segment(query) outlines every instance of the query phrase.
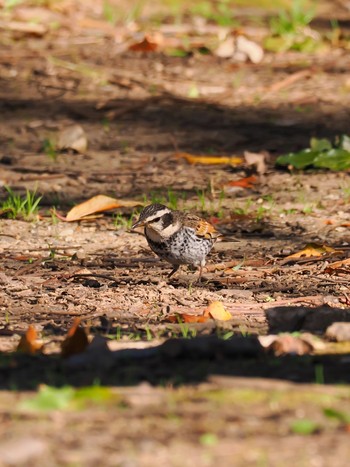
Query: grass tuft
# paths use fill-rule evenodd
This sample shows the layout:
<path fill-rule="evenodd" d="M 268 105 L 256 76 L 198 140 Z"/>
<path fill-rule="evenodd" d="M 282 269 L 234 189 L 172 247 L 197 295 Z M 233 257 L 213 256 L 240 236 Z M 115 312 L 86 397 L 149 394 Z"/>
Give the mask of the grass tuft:
<path fill-rule="evenodd" d="M 26 194 L 23 196 L 15 194 L 9 187 L 5 187 L 8 194 L 7 199 L 1 203 L 0 208 L 1 213 L 8 218 L 13 219 L 19 219 L 30 220 L 34 219 L 38 212 L 39 204 L 43 196 L 37 196 L 36 190 L 32 192 L 27 189 Z"/>

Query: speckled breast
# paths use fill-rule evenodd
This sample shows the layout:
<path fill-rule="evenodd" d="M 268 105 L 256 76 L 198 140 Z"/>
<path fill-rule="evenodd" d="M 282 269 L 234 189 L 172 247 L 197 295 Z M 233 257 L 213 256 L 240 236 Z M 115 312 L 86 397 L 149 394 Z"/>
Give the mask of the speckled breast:
<path fill-rule="evenodd" d="M 213 247 L 214 241 L 210 239 L 203 238 L 196 235 L 193 229 L 182 228 L 181 230 L 162 242 L 155 242 L 148 238 L 147 239 L 150 248 L 160 257 L 173 264 L 189 264 L 195 266 L 200 265 Z"/>

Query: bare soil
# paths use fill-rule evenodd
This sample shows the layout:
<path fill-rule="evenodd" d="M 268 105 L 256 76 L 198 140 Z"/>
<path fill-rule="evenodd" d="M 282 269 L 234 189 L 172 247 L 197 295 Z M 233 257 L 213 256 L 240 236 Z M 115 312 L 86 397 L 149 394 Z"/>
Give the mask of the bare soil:
<path fill-rule="evenodd" d="M 277 170 L 275 156 L 307 147 L 312 136 L 333 138 L 349 131 L 350 111 L 349 82 L 350 58 L 347 50 L 335 47 L 318 54 L 287 52 L 278 54 L 266 53 L 261 64 L 235 63 L 209 55 L 194 54 L 188 57 L 171 57 L 160 52 L 144 53 L 122 51 L 111 34 L 86 28 L 48 33 L 40 38 L 5 32 L 0 51 L 0 185 L 22 194 L 28 189 L 43 194 L 38 220 L 0 219 L 0 434 L 0 465 L 116 465 L 127 466 L 182 465 L 254 465 L 348 466 L 349 450 L 349 424 L 326 416 L 324 410 L 330 408 L 350 414 L 350 349 L 331 351 L 324 331 L 335 321 L 350 321 L 349 265 L 330 271 L 329 264 L 349 258 L 350 172 Z M 214 222 L 226 237 L 210 255 L 202 284 L 195 284 L 196 273 L 185 268 L 168 280 L 169 265 L 158 260 L 150 251 L 142 234 L 130 232 L 127 224 L 133 212 L 127 209 L 87 221 L 68 223 L 57 219 L 52 211 L 53 205 L 62 216 L 74 205 L 100 193 L 123 199 L 171 202 L 175 197 L 178 208 L 191 210 Z M 97 384 L 111 387 L 114 396 L 109 403 L 91 405 L 79 410 L 28 413 L 19 406 L 41 385 L 82 387 Z M 91 337 L 107 337 L 114 358 L 62 359 L 57 351 L 75 317 L 80 317 Z M 258 336 L 283 333 L 309 333 L 325 342 L 327 351 L 313 351 L 304 355 L 275 356 L 261 347 Z M 267 153 L 265 173 L 257 174 L 252 166 L 191 165 L 175 156 L 178 152 L 243 156 L 244 151 Z M 87 135 L 89 147 L 85 154 L 67 152 L 50 157 L 43 149 L 43 141 L 54 137 L 69 124 L 81 124 Z M 232 315 L 232 321 L 183 324 L 170 322 L 169 317 L 177 313 L 201 314 L 209 302 L 220 300 Z M 30 324 L 36 327 L 45 345 L 44 354 L 31 356 L 16 353 L 17 343 Z M 286 257 L 313 242 L 333 249 L 320 256 L 286 262 Z M 304 68 L 311 74 L 276 92 L 273 84 Z M 230 190 L 227 183 L 255 174 L 258 182 L 252 187 Z M 311 420 L 318 426 L 307 436 L 292 428 L 295 420 Z M 197 99 L 188 97 L 193 82 L 201 92 Z M 346 23 L 350 17 L 339 5 L 339 18 Z M 0 189 L 1 200 L 6 198 L 5 188 Z"/>

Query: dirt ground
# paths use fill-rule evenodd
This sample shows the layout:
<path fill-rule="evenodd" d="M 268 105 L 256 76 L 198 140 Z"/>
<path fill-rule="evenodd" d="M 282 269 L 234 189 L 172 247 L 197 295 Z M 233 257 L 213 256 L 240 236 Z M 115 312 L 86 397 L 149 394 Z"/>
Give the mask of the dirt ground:
<path fill-rule="evenodd" d="M 296 52 L 266 53 L 261 63 L 237 62 L 197 53 L 180 58 L 159 52 L 144 53 L 121 49 L 120 31 L 98 17 L 98 4 L 63 2 L 61 8 L 31 7 L 11 11 L 12 21 L 27 20 L 34 8 L 50 22 L 59 21 L 62 27 L 35 35 L 3 27 L 0 52 L 0 201 L 7 198 L 6 185 L 19 194 L 34 190 L 42 196 L 37 220 L 0 219 L 0 465 L 80 466 L 100 464 L 111 466 L 191 465 L 311 466 L 348 465 L 350 413 L 350 345 L 332 342 L 324 333 L 333 322 L 350 322 L 349 265 L 331 266 L 349 258 L 350 173 L 319 170 L 291 171 L 275 167 L 276 156 L 307 147 L 311 137 L 331 138 L 350 133 L 349 54 L 345 47 L 335 46 L 314 54 Z M 202 283 L 195 284 L 196 273 L 185 268 L 168 280 L 170 266 L 152 255 L 143 236 L 129 228 L 138 211 L 125 208 L 90 220 L 69 223 L 60 220 L 72 206 L 100 193 L 143 203 L 158 201 L 192 211 L 213 222 L 225 236 L 209 257 Z M 45 387 L 109 387 L 107 400 L 85 400 L 83 407 L 67 406 L 50 410 L 28 410 L 24 404 Z M 87 134 L 88 148 L 84 153 L 49 153 L 43 145 L 71 124 L 79 124 Z M 99 349 L 61 359 L 59 347 L 74 319 L 78 316 Z M 247 165 L 191 165 L 177 154 L 243 156 L 246 151 L 266 155 L 263 170 Z M 169 318 L 183 313 L 198 315 L 213 301 L 221 301 L 233 318 L 226 322 L 180 323 Z M 44 352 L 33 356 L 16 352 L 16 346 L 30 324 L 34 326 L 44 344 Z M 331 10 L 347 32 L 350 14 L 342 2 L 323 2 L 314 24 L 325 24 Z M 285 352 L 267 350 L 266 338 L 284 333 L 293 337 L 305 336 L 304 347 Z M 286 257 L 310 244 L 327 245 L 322 255 L 291 260 Z M 246 187 L 232 187 L 232 182 L 254 175 L 256 183 Z M 289 76 L 308 69 L 302 78 L 278 87 Z M 258 43 L 263 25 L 247 28 Z M 246 8 L 241 8 L 242 24 L 247 20 Z M 190 95 L 195 83 L 197 96 Z"/>

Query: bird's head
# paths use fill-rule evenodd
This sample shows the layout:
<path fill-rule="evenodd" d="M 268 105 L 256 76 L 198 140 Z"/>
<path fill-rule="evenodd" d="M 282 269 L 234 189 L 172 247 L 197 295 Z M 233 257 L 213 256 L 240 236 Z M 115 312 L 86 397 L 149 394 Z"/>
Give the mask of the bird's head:
<path fill-rule="evenodd" d="M 176 211 L 173 211 L 164 205 L 160 204 L 152 204 L 145 207 L 141 212 L 138 221 L 133 224 L 132 229 L 144 226 L 147 232 L 151 237 L 153 233 L 154 234 L 162 238 L 167 238 L 174 234 L 181 226 L 180 221 L 176 215 Z"/>

